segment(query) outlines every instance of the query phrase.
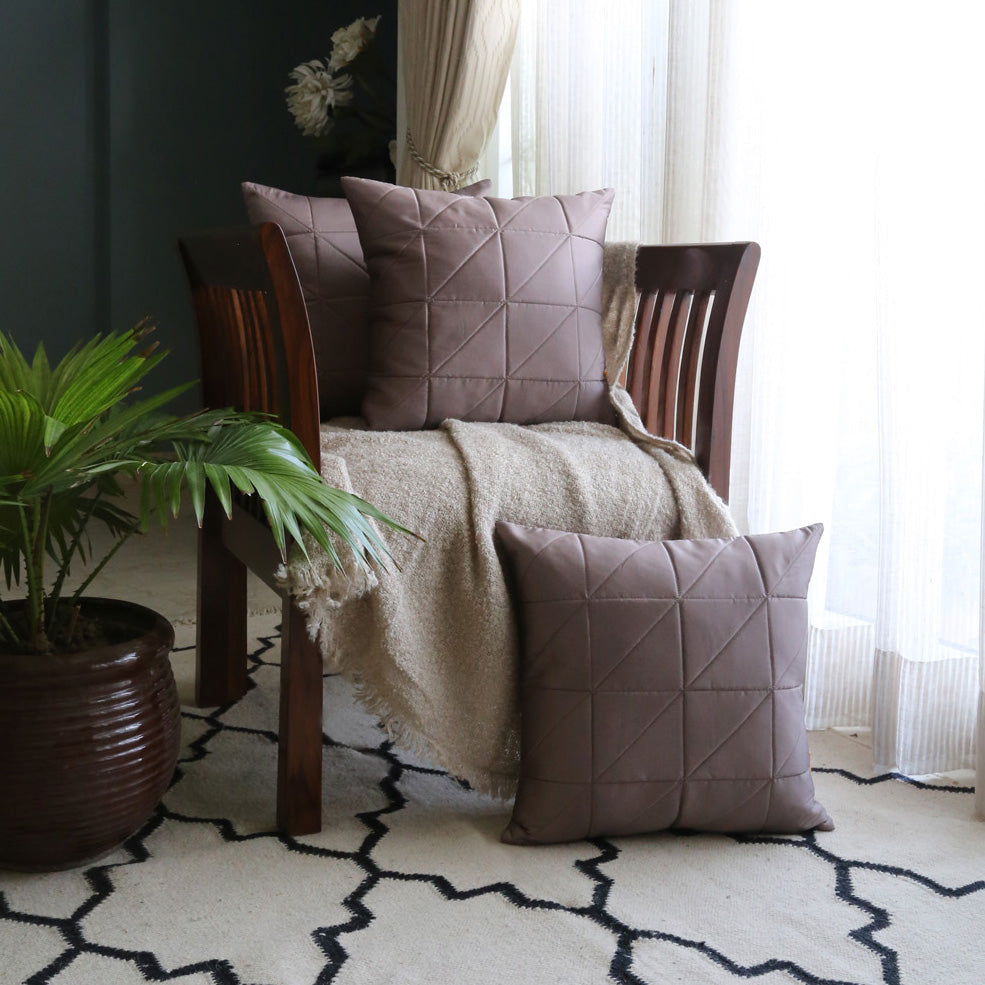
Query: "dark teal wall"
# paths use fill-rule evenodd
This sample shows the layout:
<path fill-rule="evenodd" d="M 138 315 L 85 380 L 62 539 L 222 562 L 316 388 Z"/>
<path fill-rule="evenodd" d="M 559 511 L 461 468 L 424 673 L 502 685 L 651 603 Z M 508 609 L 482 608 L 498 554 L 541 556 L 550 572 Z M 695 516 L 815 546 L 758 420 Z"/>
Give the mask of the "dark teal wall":
<path fill-rule="evenodd" d="M 380 39 L 395 63 L 396 0 L 379 3 L 255 0 L 38 0 L 3 4 L 4 29 L 0 33 L 0 203 L 5 232 L 0 250 L 0 308 L 6 317 L 3 328 L 31 351 L 40 338 L 54 355 L 98 331 L 125 328 L 146 314 L 159 321 L 158 338 L 173 354 L 155 372 L 155 389 L 197 377 L 198 361 L 191 311 L 174 240 L 183 231 L 245 221 L 238 185 L 245 178 L 301 192 L 314 192 L 314 146 L 294 127 L 282 97 L 290 69 L 303 60 L 328 55 L 331 32 L 358 16 L 384 15 Z M 196 399 L 190 394 L 179 407 L 190 410 Z"/>
<path fill-rule="evenodd" d="M 90 191 L 96 164 L 92 122 L 92 68 L 91 21 L 87 3 L 66 1 L 59 3 L 4 3 L 0 48 L 0 214 L 3 231 L 0 240 L 0 327 L 32 350 L 38 339 L 63 339 L 75 330 L 90 332 L 95 318 L 94 248 L 95 210 Z"/>

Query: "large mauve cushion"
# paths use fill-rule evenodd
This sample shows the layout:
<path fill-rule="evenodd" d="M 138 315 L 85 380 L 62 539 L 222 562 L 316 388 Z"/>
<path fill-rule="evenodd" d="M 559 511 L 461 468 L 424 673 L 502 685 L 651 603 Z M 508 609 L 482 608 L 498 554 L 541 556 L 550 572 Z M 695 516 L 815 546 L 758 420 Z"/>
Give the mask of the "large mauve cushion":
<path fill-rule="evenodd" d="M 309 319 L 315 355 L 322 418 L 359 415 L 368 371 L 370 350 L 369 327 L 369 279 L 351 210 L 346 199 L 309 197 L 250 182 L 243 182 L 241 187 L 250 223 L 276 222 L 282 227 L 300 280 Z M 461 195 L 484 195 L 492 183 L 484 180 L 456 192 Z"/>
<path fill-rule="evenodd" d="M 804 719 L 803 690 L 807 644 L 806 595 L 822 526 L 725 540 L 632 541 L 499 523 L 496 530 L 507 556 L 521 633 L 521 772 L 513 814 L 502 840 L 516 844 L 546 843 L 676 828 L 723 832 L 797 832 L 834 826 L 814 797 Z"/>
<path fill-rule="evenodd" d="M 447 418 L 521 424 L 574 420 L 614 422 L 605 382 L 601 321 L 603 239 L 614 192 L 610 189 L 571 195 L 513 199 L 464 198 L 440 191 L 412 189 L 364 179 L 342 178 L 342 185 L 353 211 L 371 280 L 372 366 L 361 411 L 371 429 L 393 430 L 435 427 Z"/>

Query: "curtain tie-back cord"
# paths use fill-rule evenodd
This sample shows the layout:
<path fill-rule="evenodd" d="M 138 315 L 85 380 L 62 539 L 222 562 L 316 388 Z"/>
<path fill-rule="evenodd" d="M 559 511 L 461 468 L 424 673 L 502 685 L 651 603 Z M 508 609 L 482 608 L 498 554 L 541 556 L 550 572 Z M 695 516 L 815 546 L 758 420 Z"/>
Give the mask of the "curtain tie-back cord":
<path fill-rule="evenodd" d="M 463 171 L 451 171 L 440 169 L 423 158 L 415 145 L 409 127 L 406 133 L 406 141 L 409 152 L 413 160 L 422 170 L 439 179 L 444 190 L 453 191 L 474 178 L 478 170 L 478 163 Z"/>

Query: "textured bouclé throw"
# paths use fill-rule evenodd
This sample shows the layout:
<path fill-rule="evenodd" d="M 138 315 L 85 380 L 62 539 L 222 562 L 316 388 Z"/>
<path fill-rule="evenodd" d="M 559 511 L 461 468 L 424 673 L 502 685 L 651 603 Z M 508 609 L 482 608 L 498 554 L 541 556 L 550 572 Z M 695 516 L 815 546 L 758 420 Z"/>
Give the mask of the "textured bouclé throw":
<path fill-rule="evenodd" d="M 323 475 L 331 484 L 352 490 L 421 535 L 424 540 L 384 533 L 396 563 L 378 577 L 365 577 L 353 563 L 343 575 L 314 547 L 309 564 L 296 552 L 281 575 L 307 617 L 310 632 L 319 643 L 328 668 L 351 678 L 367 707 L 380 716 L 391 736 L 481 791 L 502 797 L 514 793 L 519 759 L 517 687 L 518 643 L 515 621 L 493 535 L 496 520 L 635 539 L 733 536 L 736 531 L 726 508 L 679 445 L 647 435 L 624 389 L 610 388 L 621 427 L 579 422 L 526 426 L 448 421 L 435 432 L 369 432 L 354 421 L 328 423 L 322 430 Z M 628 357 L 635 309 L 635 245 L 617 244 L 606 247 L 606 352 L 609 381 L 616 380 Z"/>

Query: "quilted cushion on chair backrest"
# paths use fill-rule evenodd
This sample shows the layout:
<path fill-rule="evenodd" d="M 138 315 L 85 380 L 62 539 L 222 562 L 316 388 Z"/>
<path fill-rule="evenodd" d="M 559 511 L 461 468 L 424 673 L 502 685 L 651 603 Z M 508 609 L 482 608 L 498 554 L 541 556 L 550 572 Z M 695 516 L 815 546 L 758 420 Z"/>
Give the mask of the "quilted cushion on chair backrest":
<path fill-rule="evenodd" d="M 725 540 L 631 541 L 500 523 L 496 529 L 512 569 L 511 587 L 521 629 L 521 776 L 512 818 L 503 840 L 522 845 L 638 833 L 673 827 L 698 830 L 792 832 L 833 827 L 827 813 L 815 800 L 804 721 L 803 687 L 807 646 L 806 594 L 822 526 Z"/>
<path fill-rule="evenodd" d="M 458 197 L 446 192 L 405 188 L 365 179 L 341 179 L 354 214 L 371 281 L 372 366 L 362 412 L 371 428 L 388 430 L 436 427 L 446 418 L 521 424 L 573 420 L 615 422 L 605 381 L 601 320 L 603 239 L 613 196 L 611 188 L 578 194 L 511 199 Z"/>
<path fill-rule="evenodd" d="M 241 187 L 250 223 L 276 222 L 282 227 L 299 276 L 312 334 L 322 419 L 359 415 L 366 382 L 370 352 L 369 315 L 369 278 L 351 210 L 345 198 L 308 197 L 245 181 Z M 485 179 L 455 193 L 476 197 L 485 194 L 492 184 Z"/>

